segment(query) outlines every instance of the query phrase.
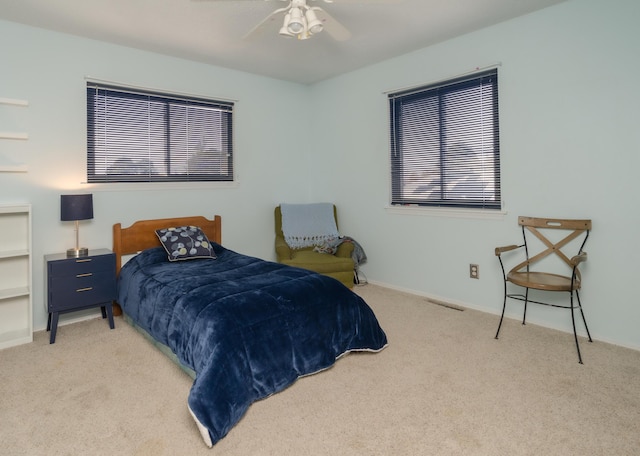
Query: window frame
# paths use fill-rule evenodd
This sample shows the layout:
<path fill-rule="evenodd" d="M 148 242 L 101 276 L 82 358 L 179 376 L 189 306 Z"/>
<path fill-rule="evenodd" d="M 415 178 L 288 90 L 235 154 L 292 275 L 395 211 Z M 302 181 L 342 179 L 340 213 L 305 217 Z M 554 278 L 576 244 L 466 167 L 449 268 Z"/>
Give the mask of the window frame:
<path fill-rule="evenodd" d="M 236 183 L 233 132 L 234 102 L 140 88 L 117 84 L 87 81 L 86 86 L 87 128 L 87 157 L 86 172 L 88 184 L 197 184 L 210 184 L 214 183 L 231 184 Z M 104 133 L 108 121 L 100 123 L 99 117 L 105 112 L 98 112 L 98 103 L 106 104 L 107 99 L 122 103 L 119 114 L 125 113 L 124 108 L 140 108 L 146 100 L 148 108 L 136 110 L 139 117 L 132 116 L 130 121 L 111 123 L 111 129 Z M 147 144 L 132 139 L 135 125 L 148 120 L 148 135 L 157 139 L 155 143 L 151 138 Z M 131 161 L 117 168 L 126 172 L 109 172 L 106 168 L 115 164 L 118 160 Z M 114 135 L 119 145 L 112 147 L 99 145 L 99 136 L 105 145 L 115 143 L 105 134 Z M 202 147 L 194 146 L 195 136 L 192 131 L 197 131 Z M 206 139 L 218 146 L 214 151 L 206 147 Z M 170 171 L 177 161 L 183 170 Z M 132 155 L 122 147 L 129 147 L 138 151 Z M 159 162 L 162 166 L 160 172 L 153 172 Z M 141 151 L 144 146 L 148 148 L 147 157 Z M 101 159 L 103 164 L 101 169 L 96 168 Z M 181 140 L 177 148 L 175 136 Z M 198 149 L 203 153 L 197 156 Z"/>
<path fill-rule="evenodd" d="M 500 151 L 498 93 L 498 72 L 496 67 L 483 71 L 430 84 L 388 93 L 390 181 L 390 203 L 392 208 L 407 207 L 434 210 L 439 212 L 486 213 L 502 212 L 503 208 L 500 169 Z M 470 146 L 457 153 L 447 151 L 447 140 L 442 120 L 447 118 L 443 113 L 443 99 L 452 98 L 470 89 L 480 92 L 471 100 L 479 105 L 471 107 L 480 112 L 477 122 L 481 124 L 477 138 L 491 137 L 491 146 L 486 150 L 486 141 L 479 151 Z M 409 176 L 405 170 L 413 161 L 416 165 L 411 172 L 436 175 L 430 182 L 414 178 L 413 182 L 432 185 L 434 196 L 407 196 Z M 459 197 L 446 197 L 447 192 L 456 194 L 445 187 L 456 177 L 463 177 L 460 193 L 471 192 L 473 198 Z M 432 121 L 433 113 L 421 113 L 420 108 L 427 112 L 425 104 L 437 100 L 435 111 L 437 122 Z M 407 119 L 403 118 L 403 108 L 409 109 L 407 103 L 417 103 L 414 115 L 406 114 Z M 408 128 L 414 128 L 416 137 L 407 140 L 402 133 Z M 468 160 L 479 155 L 479 165 L 472 168 L 467 167 Z M 448 163 L 457 160 L 458 164 L 449 175 L 445 169 Z M 478 116 L 478 113 L 464 112 L 465 106 L 460 102 L 464 116 Z M 428 139 L 436 143 L 429 145 L 420 135 L 428 131 L 424 136 L 431 135 Z M 490 172 L 479 177 L 474 173 L 481 170 Z M 484 106 L 483 102 L 488 96 L 490 107 Z M 450 114 L 454 127 L 458 118 Z M 415 141 L 414 145 L 405 145 L 404 141 Z M 491 89 L 489 93 L 482 92 L 486 86 Z M 488 119 L 489 129 L 482 122 Z M 420 138 L 428 145 L 420 144 Z M 488 200 L 484 195 L 492 195 Z M 469 154 L 466 159 L 463 154 Z"/>

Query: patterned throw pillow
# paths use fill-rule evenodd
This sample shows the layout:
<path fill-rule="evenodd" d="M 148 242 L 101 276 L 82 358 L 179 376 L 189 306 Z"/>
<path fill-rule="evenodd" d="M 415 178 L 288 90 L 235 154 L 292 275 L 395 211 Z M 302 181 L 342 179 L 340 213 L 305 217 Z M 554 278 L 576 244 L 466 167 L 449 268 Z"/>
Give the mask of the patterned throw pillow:
<path fill-rule="evenodd" d="M 175 261 L 199 258 L 208 258 L 215 259 L 216 257 L 213 246 L 204 233 L 199 227 L 193 226 L 182 226 L 180 227 L 172 227 L 156 230 L 155 232 L 168 255 L 169 261 Z"/>

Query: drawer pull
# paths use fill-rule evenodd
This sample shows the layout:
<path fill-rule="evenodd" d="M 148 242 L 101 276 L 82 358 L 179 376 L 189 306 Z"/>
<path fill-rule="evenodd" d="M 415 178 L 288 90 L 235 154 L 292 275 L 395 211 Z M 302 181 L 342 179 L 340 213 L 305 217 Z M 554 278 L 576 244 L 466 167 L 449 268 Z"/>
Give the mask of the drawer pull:
<path fill-rule="evenodd" d="M 82 274 L 77 274 L 76 276 L 77 278 L 88 277 L 94 275 L 91 273 L 84 273 Z"/>
<path fill-rule="evenodd" d="M 93 289 L 93 287 L 87 287 L 85 288 L 77 289 L 76 292 L 82 292 L 89 291 Z"/>
<path fill-rule="evenodd" d="M 88 259 L 78 259 L 77 258 L 76 263 L 91 262 L 93 260 L 90 258 L 86 258 Z"/>

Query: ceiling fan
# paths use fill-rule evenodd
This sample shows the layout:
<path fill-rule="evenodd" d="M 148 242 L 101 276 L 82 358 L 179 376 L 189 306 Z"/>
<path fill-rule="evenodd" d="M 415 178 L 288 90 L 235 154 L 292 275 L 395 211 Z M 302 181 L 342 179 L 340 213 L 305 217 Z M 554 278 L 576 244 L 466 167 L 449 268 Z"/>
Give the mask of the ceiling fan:
<path fill-rule="evenodd" d="M 325 30 L 332 38 L 338 41 L 347 41 L 351 36 L 350 31 L 322 8 L 315 6 L 309 6 L 308 3 L 315 2 L 334 3 L 334 0 L 251 0 L 254 1 L 273 1 L 288 2 L 287 6 L 275 10 L 259 23 L 244 36 L 245 39 L 259 31 L 275 20 L 278 15 L 283 15 L 283 21 L 282 26 L 279 30 L 279 35 L 288 38 L 296 38 L 300 40 L 305 40 Z M 363 3 L 368 3 L 373 0 L 338 0 L 339 2 L 348 3 L 358 2 Z M 236 0 L 193 0 L 196 1 L 238 1 Z M 398 1 L 396 0 L 384 0 L 388 2 Z"/>

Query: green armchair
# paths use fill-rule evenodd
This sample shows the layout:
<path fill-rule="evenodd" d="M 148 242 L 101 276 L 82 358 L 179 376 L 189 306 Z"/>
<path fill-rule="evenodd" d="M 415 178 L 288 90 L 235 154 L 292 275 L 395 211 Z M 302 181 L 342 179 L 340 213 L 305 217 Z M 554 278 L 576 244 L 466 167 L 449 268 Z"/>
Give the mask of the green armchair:
<path fill-rule="evenodd" d="M 353 243 L 349 242 L 344 242 L 339 245 L 335 254 L 321 253 L 314 251 L 314 247 L 306 247 L 297 249 L 293 249 L 286 243 L 282 229 L 282 215 L 280 206 L 275 207 L 275 245 L 277 260 L 280 263 L 310 270 L 335 278 L 351 289 L 354 284 L 354 262 L 352 258 L 354 247 Z M 335 204 L 334 207 L 334 215 L 337 224 L 337 214 Z"/>

